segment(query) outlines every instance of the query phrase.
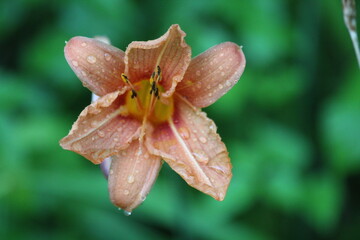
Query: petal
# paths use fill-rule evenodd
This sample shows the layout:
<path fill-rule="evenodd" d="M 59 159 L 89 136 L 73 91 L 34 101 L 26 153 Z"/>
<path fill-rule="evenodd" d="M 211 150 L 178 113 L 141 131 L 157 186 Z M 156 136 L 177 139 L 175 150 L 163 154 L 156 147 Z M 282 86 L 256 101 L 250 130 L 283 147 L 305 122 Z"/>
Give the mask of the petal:
<path fill-rule="evenodd" d="M 154 129 L 152 136 L 148 138 L 147 145 L 150 152 L 163 158 L 188 184 L 220 201 L 224 199 L 232 175 L 230 161 L 227 150 L 219 135 L 216 132 L 216 127 L 212 120 L 207 118 L 205 113 L 187 103 L 179 98 L 176 98 L 176 109 L 173 119 L 169 123 L 163 124 Z"/>
<path fill-rule="evenodd" d="M 155 70 L 158 64 L 162 71 L 162 79 L 160 83 L 166 91 L 163 95 L 165 97 L 172 95 L 178 82 L 181 81 L 188 66 L 191 60 L 191 48 L 185 43 L 184 38 L 186 34 L 182 31 L 178 25 L 172 25 L 166 33 L 161 37 L 155 40 L 147 41 L 140 41 L 132 42 L 128 47 L 126 51 L 125 61 L 126 65 L 126 73 L 132 83 L 150 78 L 151 75 Z"/>
<path fill-rule="evenodd" d="M 73 125 L 68 135 L 60 141 L 60 145 L 65 149 L 79 153 L 94 163 L 97 164 L 101 163 L 105 158 L 110 156 L 127 147 L 131 141 L 139 136 L 139 131 L 141 124 L 138 120 L 133 119 L 124 115 L 124 111 L 122 105 L 124 100 L 118 91 L 104 96 L 83 110 L 76 122 Z"/>
<path fill-rule="evenodd" d="M 162 164 L 160 157 L 148 153 L 147 149 L 136 140 L 132 142 L 127 149 L 113 156 L 110 169 L 110 173 L 108 179 L 110 198 L 114 205 L 115 205 L 126 211 L 130 212 L 144 201 L 157 177 Z"/>
<path fill-rule="evenodd" d="M 124 85 L 121 79 L 121 73 L 123 73 L 125 68 L 124 61 L 124 52 L 99 40 L 83 37 L 74 37 L 67 42 L 64 51 L 66 60 L 72 69 L 83 83 L 84 86 L 97 95 L 101 96 L 119 89 Z"/>
<path fill-rule="evenodd" d="M 209 106 L 231 89 L 238 81 L 244 70 L 246 60 L 241 48 L 235 44 L 230 42 L 226 42 L 215 46 L 194 58 L 191 62 L 182 82 L 180 82 L 177 88 L 177 92 L 178 92 L 185 97 L 194 105 L 198 107 L 204 107 Z"/>

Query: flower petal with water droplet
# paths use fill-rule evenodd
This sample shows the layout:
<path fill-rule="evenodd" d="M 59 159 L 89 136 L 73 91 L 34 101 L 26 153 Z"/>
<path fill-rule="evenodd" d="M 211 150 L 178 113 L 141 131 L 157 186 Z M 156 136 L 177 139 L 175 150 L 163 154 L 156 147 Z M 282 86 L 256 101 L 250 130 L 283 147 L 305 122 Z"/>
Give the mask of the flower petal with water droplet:
<path fill-rule="evenodd" d="M 108 176 L 110 198 L 114 205 L 118 206 L 125 211 L 130 212 L 144 201 L 152 186 L 156 179 L 162 164 L 160 157 L 149 154 L 145 146 L 141 146 L 138 140 L 134 140 L 127 149 L 123 151 L 127 154 L 120 153 L 112 156 L 112 160 L 109 177 Z M 140 150 L 142 154 L 138 154 Z"/>
<path fill-rule="evenodd" d="M 105 158 L 110 156 L 127 147 L 131 141 L 139 136 L 139 130 L 141 123 L 137 120 L 127 116 L 123 116 L 122 113 L 123 108 L 121 107 L 124 101 L 122 93 L 118 91 L 106 95 L 95 102 L 83 110 L 76 122 L 73 125 L 68 135 L 60 141 L 60 145 L 65 149 L 79 153 L 94 163 L 97 164 L 101 163 Z"/>
<path fill-rule="evenodd" d="M 112 46 L 98 40 L 84 37 L 74 37 L 67 42 L 64 50 L 66 59 L 71 67 L 78 77 L 88 89 L 97 95 L 102 96 L 106 94 L 117 90 L 124 86 L 123 82 L 121 79 L 121 73 L 123 73 L 125 68 L 124 59 L 124 52 Z"/>
<path fill-rule="evenodd" d="M 187 70 L 182 82 L 179 83 L 176 91 L 185 97 L 194 105 L 198 107 L 204 107 L 209 106 L 231 89 L 236 84 L 243 72 L 245 67 L 245 57 L 240 47 L 232 42 L 225 42 L 209 49 L 205 52 L 199 55 L 192 60 Z"/>
<path fill-rule="evenodd" d="M 155 128 L 151 136 L 147 138 L 147 147 L 151 153 L 161 156 L 188 184 L 218 200 L 223 200 L 231 178 L 231 166 L 226 147 L 219 136 L 216 132 L 216 127 L 212 121 L 206 117 L 206 115 L 198 109 L 185 102 L 183 98 L 177 97 L 175 103 L 175 111 L 173 119 Z M 192 132 L 190 137 L 184 136 L 181 129 L 197 129 Z"/>
<path fill-rule="evenodd" d="M 166 92 L 162 95 L 167 97 L 172 95 L 178 82 L 180 82 L 191 60 L 191 48 L 185 43 L 184 38 L 186 34 L 182 31 L 178 25 L 172 25 L 166 33 L 158 39 L 149 41 L 135 41 L 130 43 L 126 51 L 125 61 L 126 65 L 126 74 L 132 83 L 140 81 L 144 79 L 149 79 L 152 73 L 158 65 L 161 67 L 162 73 L 162 77 L 161 84 L 164 88 Z"/>

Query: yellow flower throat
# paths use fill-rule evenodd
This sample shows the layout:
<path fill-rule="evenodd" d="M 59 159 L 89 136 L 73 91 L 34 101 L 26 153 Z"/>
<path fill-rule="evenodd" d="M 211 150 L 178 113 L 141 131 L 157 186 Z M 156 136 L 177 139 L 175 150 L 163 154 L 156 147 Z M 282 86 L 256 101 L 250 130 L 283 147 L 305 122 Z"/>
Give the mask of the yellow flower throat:
<path fill-rule="evenodd" d="M 127 110 L 130 115 L 142 121 L 146 118 L 146 119 L 155 124 L 159 124 L 166 121 L 170 118 L 173 113 L 174 109 L 173 98 L 160 99 L 160 95 L 165 91 L 163 87 L 158 83 L 161 81 L 161 71 L 158 65 L 157 71 L 152 74 L 150 79 L 143 80 L 133 85 L 129 80 L 126 75 L 122 74 L 121 76 L 124 82 L 131 87 L 131 91 L 127 92 L 125 105 Z"/>

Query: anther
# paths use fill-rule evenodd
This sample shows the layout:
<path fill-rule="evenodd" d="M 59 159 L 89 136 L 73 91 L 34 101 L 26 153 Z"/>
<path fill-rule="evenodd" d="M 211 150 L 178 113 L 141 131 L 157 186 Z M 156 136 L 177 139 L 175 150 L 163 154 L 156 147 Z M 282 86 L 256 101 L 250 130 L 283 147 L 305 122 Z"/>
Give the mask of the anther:
<path fill-rule="evenodd" d="M 131 97 L 132 99 L 136 97 L 137 97 L 137 95 L 136 91 L 132 89 L 132 91 L 131 89 L 132 93 Z"/>
<path fill-rule="evenodd" d="M 159 65 L 157 67 L 157 73 L 159 77 L 161 73 L 161 69 Z"/>
<path fill-rule="evenodd" d="M 134 87 L 129 80 L 127 76 L 123 73 L 122 72 L 121 77 L 125 84 L 128 84 L 130 86 L 132 93 L 131 98 L 133 98 L 137 97 L 137 94 Z"/>
<path fill-rule="evenodd" d="M 121 77 L 124 82 L 124 83 L 128 84 L 129 82 L 129 80 L 127 76 L 123 73 L 122 72 Z"/>

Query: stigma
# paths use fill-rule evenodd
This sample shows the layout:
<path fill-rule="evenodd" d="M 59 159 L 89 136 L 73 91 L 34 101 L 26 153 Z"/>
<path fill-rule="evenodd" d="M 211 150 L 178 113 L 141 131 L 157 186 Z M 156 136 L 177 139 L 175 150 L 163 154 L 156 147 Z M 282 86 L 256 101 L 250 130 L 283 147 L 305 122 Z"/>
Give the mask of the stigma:
<path fill-rule="evenodd" d="M 134 84 L 132 84 L 129 78 L 125 74 L 121 74 L 121 77 L 125 84 L 129 86 L 130 90 L 126 94 L 126 98 L 125 105 L 130 115 L 140 120 L 140 121 L 147 120 L 154 124 L 158 124 L 162 123 L 166 121 L 172 116 L 174 109 L 173 97 L 167 98 L 166 97 L 166 101 L 160 101 L 160 95 L 165 91 L 160 83 L 162 79 L 162 74 L 160 66 L 157 66 L 155 70 L 151 75 L 149 79 L 145 79 Z"/>

